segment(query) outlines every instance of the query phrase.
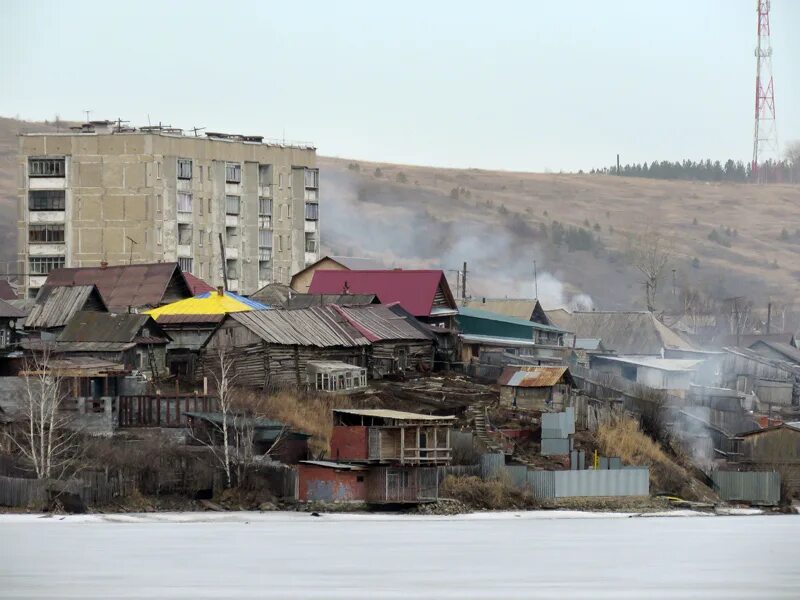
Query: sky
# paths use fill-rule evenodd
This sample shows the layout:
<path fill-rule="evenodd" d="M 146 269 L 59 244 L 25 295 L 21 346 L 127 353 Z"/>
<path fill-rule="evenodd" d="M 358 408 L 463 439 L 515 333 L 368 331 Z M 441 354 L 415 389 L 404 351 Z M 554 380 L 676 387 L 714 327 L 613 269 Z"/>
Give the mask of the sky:
<path fill-rule="evenodd" d="M 0 0 L 0 116 L 39 120 L 55 118 L 84 120 L 87 108 L 92 119 L 125 119 L 133 125 L 155 123 L 314 142 L 322 155 L 411 164 L 531 171 L 569 171 L 613 164 L 618 152 L 623 162 L 700 158 L 749 160 L 752 154 L 756 27 L 756 0 L 598 0 L 455 2 L 258 1 L 86 1 Z M 779 143 L 800 139 L 800 1 L 773 0 L 771 18 Z"/>

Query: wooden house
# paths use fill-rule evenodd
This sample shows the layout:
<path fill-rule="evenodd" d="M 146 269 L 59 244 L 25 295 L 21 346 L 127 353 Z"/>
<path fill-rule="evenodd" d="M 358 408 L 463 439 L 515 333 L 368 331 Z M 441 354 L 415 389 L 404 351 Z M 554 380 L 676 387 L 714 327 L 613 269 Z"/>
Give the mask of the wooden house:
<path fill-rule="evenodd" d="M 24 327 L 28 335 L 32 334 L 38 336 L 45 341 L 55 339 L 77 312 L 109 312 L 106 305 L 95 284 L 86 285 L 46 285 L 40 289 L 24 323 Z"/>
<path fill-rule="evenodd" d="M 800 494 L 800 422 L 791 422 L 739 434 L 738 455 L 737 461 L 744 469 L 777 471 L 781 474 L 781 478 L 787 483 L 793 495 Z"/>
<path fill-rule="evenodd" d="M 0 300 L 0 355 L 6 355 L 15 349 L 18 339 L 18 334 L 17 323 L 24 319 L 24 312 L 15 307 L 4 300 Z"/>
<path fill-rule="evenodd" d="M 556 366 L 511 366 L 504 369 L 498 381 L 500 388 L 500 403 L 504 406 L 539 411 L 560 411 L 566 407 L 571 391 L 575 384 L 568 367 Z"/>

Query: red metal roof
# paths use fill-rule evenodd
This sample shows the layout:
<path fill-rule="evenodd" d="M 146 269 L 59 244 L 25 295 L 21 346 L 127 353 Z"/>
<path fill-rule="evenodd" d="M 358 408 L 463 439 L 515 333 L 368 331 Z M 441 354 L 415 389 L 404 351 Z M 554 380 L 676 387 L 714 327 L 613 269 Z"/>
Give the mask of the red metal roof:
<path fill-rule="evenodd" d="M 206 292 L 210 292 L 216 291 L 215 288 L 203 280 L 188 272 L 184 272 L 183 274 L 193 296 Z"/>
<path fill-rule="evenodd" d="M 14 290 L 10 284 L 7 280 L 0 280 L 0 300 L 13 300 L 17 299 L 17 295 Z"/>
<path fill-rule="evenodd" d="M 188 285 L 176 263 L 153 263 L 149 264 L 122 265 L 102 267 L 57 268 L 48 275 L 45 286 L 54 285 L 68 286 L 73 285 L 96 285 L 109 309 L 118 312 L 124 312 L 127 308 L 156 307 L 163 303 L 164 296 L 174 276 L 185 297 L 192 295 Z"/>
<path fill-rule="evenodd" d="M 430 315 L 437 292 L 441 288 L 447 307 L 455 310 L 457 307 L 442 270 L 395 270 L 361 270 L 357 271 L 325 270 L 315 271 L 309 290 L 309 294 L 341 294 L 345 293 L 377 295 L 382 304 L 397 302 L 415 317 Z"/>

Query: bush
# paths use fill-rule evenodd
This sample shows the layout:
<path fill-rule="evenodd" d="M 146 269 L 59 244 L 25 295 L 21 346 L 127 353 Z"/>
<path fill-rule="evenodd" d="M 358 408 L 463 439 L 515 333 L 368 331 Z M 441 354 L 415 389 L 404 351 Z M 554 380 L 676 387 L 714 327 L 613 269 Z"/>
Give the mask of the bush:
<path fill-rule="evenodd" d="M 398 172 L 396 176 L 396 181 L 399 183 L 403 184 L 407 183 L 408 179 L 406 175 L 402 172 Z"/>
<path fill-rule="evenodd" d="M 485 481 L 475 476 L 451 476 L 446 477 L 440 488 L 440 496 L 456 500 L 472 509 L 485 510 L 510 510 L 536 508 L 539 504 L 532 495 L 516 488 L 507 479 L 501 479 Z"/>

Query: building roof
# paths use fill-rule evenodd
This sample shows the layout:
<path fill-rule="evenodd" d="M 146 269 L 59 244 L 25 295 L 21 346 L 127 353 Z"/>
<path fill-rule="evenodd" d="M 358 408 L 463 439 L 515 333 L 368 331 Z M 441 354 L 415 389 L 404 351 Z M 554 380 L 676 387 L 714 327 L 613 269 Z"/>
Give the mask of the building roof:
<path fill-rule="evenodd" d="M 472 318 L 489 320 L 532 328 L 537 330 L 561 333 L 568 333 L 560 327 L 547 325 L 525 319 L 521 319 L 485 310 L 467 307 L 462 307 L 458 309 L 459 315 Z"/>
<path fill-rule="evenodd" d="M 576 312 L 571 315 L 567 329 L 572 332 L 579 338 L 600 338 L 605 349 L 627 355 L 660 355 L 663 349 L 672 349 L 692 351 L 697 350 L 693 345 L 658 321 L 652 313 L 644 311 L 594 311 L 590 312 Z"/>
<path fill-rule="evenodd" d="M 534 321 L 549 325 L 553 325 L 542 308 L 537 298 L 486 298 L 485 297 L 468 299 L 461 305 L 471 308 L 484 310 L 503 315 L 529 321 Z"/>
<path fill-rule="evenodd" d="M 17 294 L 14 289 L 8 281 L 4 279 L 0 279 L 0 300 L 14 300 L 18 298 Z"/>
<path fill-rule="evenodd" d="M 705 362 L 705 359 L 679 359 L 663 358 L 651 356 L 636 356 L 632 357 L 626 356 L 601 356 L 595 358 L 602 360 L 623 363 L 665 371 L 674 372 L 684 372 L 693 371 L 696 367 Z"/>
<path fill-rule="evenodd" d="M 217 314 L 191 314 L 161 315 L 156 320 L 158 324 L 162 326 L 177 325 L 211 325 L 219 323 L 224 319 L 226 313 L 219 313 Z"/>
<path fill-rule="evenodd" d="M 26 317 L 25 312 L 19 309 L 8 302 L 4 300 L 0 299 L 0 318 L 16 319 Z"/>
<path fill-rule="evenodd" d="M 159 334 L 142 343 L 167 343 L 170 339 L 150 316 L 143 314 L 124 313 L 120 314 L 84 311 L 76 313 L 59 336 L 57 340 L 59 344 L 66 342 L 132 343 L 136 342 L 143 328 L 148 327 L 152 333 Z"/>
<path fill-rule="evenodd" d="M 599 351 L 604 349 L 601 338 L 576 338 L 574 342 L 573 347 L 576 349 L 591 351 Z"/>
<path fill-rule="evenodd" d="M 318 369 L 335 370 L 356 370 L 360 371 L 364 368 L 341 361 L 327 360 L 329 361 L 321 360 L 319 361 L 308 361 L 306 365 L 312 366 Z"/>
<path fill-rule="evenodd" d="M 752 361 L 778 368 L 790 374 L 800 374 L 800 366 L 792 362 L 771 357 L 762 354 L 748 348 L 736 347 L 727 347 L 722 349 L 727 354 L 737 355 Z"/>
<path fill-rule="evenodd" d="M 571 321 L 572 313 L 563 308 L 545 310 L 546 316 L 551 323 L 562 328 L 567 329 L 571 326 Z"/>
<path fill-rule="evenodd" d="M 230 313 L 228 317 L 245 327 L 261 339 L 271 344 L 323 347 L 341 346 L 354 347 L 369 345 L 369 341 L 347 323 L 343 317 L 331 307 L 316 307 L 291 311 L 277 310 L 268 310 Z"/>
<path fill-rule="evenodd" d="M 62 377 L 85 377 L 107 375 L 123 375 L 131 371 L 125 365 L 111 361 L 88 356 L 74 356 L 70 357 L 60 357 L 50 358 L 47 363 L 47 368 Z M 24 375 L 30 372 L 26 371 L 22 371 L 19 375 Z"/>
<path fill-rule="evenodd" d="M 244 425 L 246 423 L 248 427 L 258 428 L 277 429 L 279 430 L 289 428 L 283 423 L 278 421 L 265 418 L 249 416 L 228 414 L 228 419 L 229 423 L 233 422 L 234 417 Z M 223 421 L 223 412 L 186 411 L 185 415 L 212 423 L 216 425 L 221 425 Z"/>
<path fill-rule="evenodd" d="M 164 315 L 198 315 L 202 316 L 256 310 L 263 310 L 269 307 L 254 300 L 239 295 L 229 291 L 225 291 L 221 294 L 214 290 L 209 292 L 204 292 L 193 297 L 177 301 L 145 312 L 157 320 Z"/>
<path fill-rule="evenodd" d="M 374 259 L 363 257 L 356 257 L 340 256 L 328 256 L 327 258 L 336 262 L 349 270 L 374 270 L 383 269 L 384 265 L 379 261 Z"/>
<path fill-rule="evenodd" d="M 440 416 L 400 411 L 384 409 L 334 409 L 333 413 L 374 418 L 413 421 L 451 421 L 455 419 L 455 416 Z"/>
<path fill-rule="evenodd" d="M 101 267 L 60 268 L 52 271 L 48 276 L 44 286 L 61 285 L 96 285 L 110 311 L 125 312 L 128 308 L 155 307 L 162 304 L 168 288 L 172 283 L 176 288 L 178 293 L 184 297 L 192 296 L 191 291 L 177 263 L 153 263 L 145 264 L 124 265 Z"/>
<path fill-rule="evenodd" d="M 783 356 L 787 360 L 791 362 L 800 364 L 800 350 L 788 343 L 774 341 L 766 339 L 761 339 L 749 345 L 750 350 L 755 350 L 760 344 Z"/>
<path fill-rule="evenodd" d="M 295 293 L 290 286 L 283 284 L 273 282 L 266 285 L 256 291 L 248 296 L 252 299 L 268 305 L 275 306 L 285 307 L 286 303 Z"/>
<path fill-rule="evenodd" d="M 785 422 L 784 423 L 750 431 L 738 433 L 736 437 L 747 437 L 757 435 L 781 429 L 787 429 L 794 432 L 800 433 L 800 423 L 794 422 L 789 423 Z"/>
<path fill-rule="evenodd" d="M 360 306 L 374 304 L 379 302 L 375 294 L 295 294 L 286 300 L 284 307 L 290 310 L 335 304 L 342 306 Z"/>
<path fill-rule="evenodd" d="M 563 378 L 567 379 L 569 383 L 574 383 L 568 367 L 558 366 L 509 366 L 504 369 L 497 383 L 506 386 L 532 388 L 551 387 L 558 384 Z"/>
<path fill-rule="evenodd" d="M 506 337 L 475 334 L 459 334 L 459 338 L 466 343 L 467 343 L 514 347 L 525 347 L 542 346 L 534 340 L 527 340 L 519 338 Z"/>
<path fill-rule="evenodd" d="M 348 463 L 341 463 L 329 461 L 315 460 L 302 460 L 298 463 L 321 467 L 335 469 L 353 471 L 362 471 L 367 470 L 367 467 L 360 465 Z"/>
<path fill-rule="evenodd" d="M 190 291 L 193 296 L 206 292 L 212 292 L 216 291 L 215 288 L 203 280 L 189 272 L 183 272 L 184 279 L 189 287 Z"/>
<path fill-rule="evenodd" d="M 424 334 L 408 321 L 414 317 L 405 317 L 397 315 L 389 308 L 383 305 L 372 305 L 352 307 L 334 305 L 333 307 L 341 316 L 370 342 L 390 340 L 430 340 L 432 336 Z"/>
<path fill-rule="evenodd" d="M 107 311 L 107 307 L 102 297 L 95 286 L 91 285 L 51 285 L 43 287 L 37 295 L 35 302 L 28 315 L 24 327 L 30 329 L 46 329 L 64 327 L 77 312 L 93 307 L 102 312 Z"/>
<path fill-rule="evenodd" d="M 731 335 L 727 335 L 722 338 L 720 342 L 722 346 L 726 346 L 733 347 L 737 346 L 742 347 L 749 347 L 756 342 L 761 341 L 767 341 L 783 343 L 791 345 L 795 344 L 796 340 L 793 333 L 772 333 L 768 334 L 757 334 Z"/>
<path fill-rule="evenodd" d="M 441 307 L 456 311 L 457 306 L 443 272 L 439 270 L 364 270 L 358 271 L 336 270 L 315 270 L 309 290 L 311 294 L 340 294 L 344 293 L 363 294 L 376 294 L 383 304 L 398 302 L 415 317 L 430 316 L 435 308 Z"/>

